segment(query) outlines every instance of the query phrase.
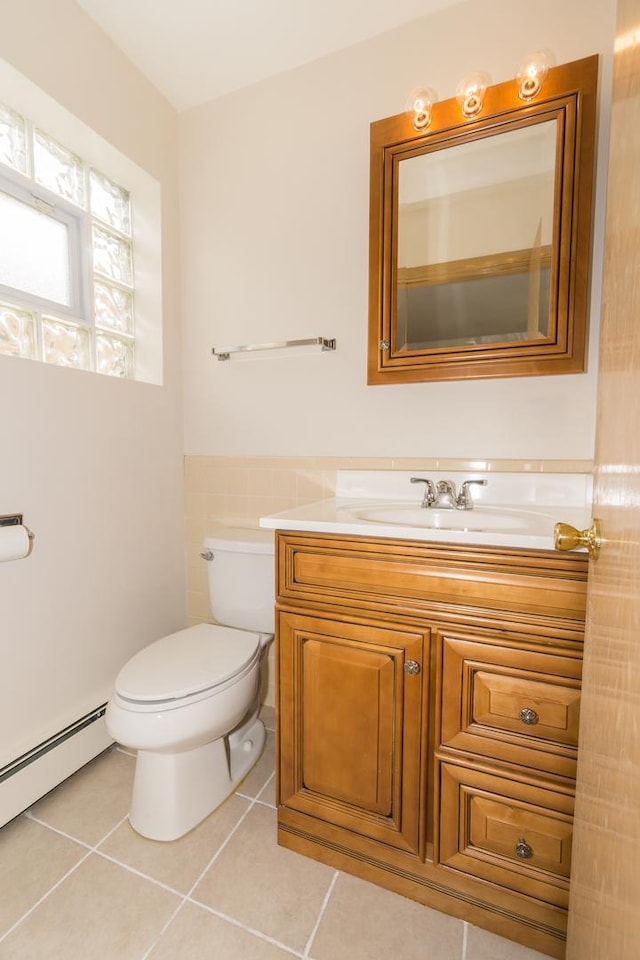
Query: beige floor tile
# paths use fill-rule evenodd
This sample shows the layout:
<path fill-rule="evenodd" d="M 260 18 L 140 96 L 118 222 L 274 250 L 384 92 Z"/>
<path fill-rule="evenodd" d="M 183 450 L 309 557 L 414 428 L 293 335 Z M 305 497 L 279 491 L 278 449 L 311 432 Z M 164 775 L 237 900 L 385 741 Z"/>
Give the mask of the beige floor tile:
<path fill-rule="evenodd" d="M 469 925 L 467 935 L 466 960 L 549 960 L 548 956 L 476 927 Z"/>
<path fill-rule="evenodd" d="M 351 876 L 340 873 L 308 955 L 315 960 L 344 960 L 346 955 L 351 960 L 428 960 L 460 960 L 462 954 L 463 922 Z M 346 939 L 348 939 L 348 954 L 344 953 Z"/>
<path fill-rule="evenodd" d="M 276 812 L 262 805 L 255 805 L 191 896 L 196 899 L 295 950 L 303 950 L 312 931 L 334 872 L 331 868 L 276 846 Z"/>
<path fill-rule="evenodd" d="M 274 772 L 275 766 L 275 734 L 271 731 L 267 730 L 266 741 L 263 752 L 256 764 L 237 788 L 237 792 L 245 796 L 254 798 L 258 795 Z"/>
<path fill-rule="evenodd" d="M 0 943 L 0 960 L 139 960 L 154 942 L 180 902 L 177 896 L 93 853 L 39 905 L 19 926 Z"/>
<path fill-rule="evenodd" d="M 98 847 L 101 852 L 183 893 L 187 894 L 217 851 L 249 807 L 249 801 L 233 795 L 199 825 L 180 839 L 167 843 L 159 842 L 143 838 L 132 829 L 127 820 Z"/>
<path fill-rule="evenodd" d="M 135 761 L 132 757 L 117 750 L 110 749 L 82 768 L 32 807 L 30 812 L 36 818 L 88 844 L 96 844 L 127 814 L 130 802 Z"/>
<path fill-rule="evenodd" d="M 0 830 L 0 936 L 36 904 L 41 897 L 87 854 L 86 848 L 24 817 L 19 817 Z"/>
<path fill-rule="evenodd" d="M 275 712 L 274 708 L 263 704 L 260 708 L 260 711 L 259 715 L 267 730 L 275 731 L 276 727 Z"/>
<path fill-rule="evenodd" d="M 259 802 L 269 805 L 275 808 L 276 806 L 276 802 L 275 789 L 276 785 L 275 774 L 260 792 L 258 796 Z"/>
<path fill-rule="evenodd" d="M 180 911 L 158 943 L 150 953 L 148 960 L 276 960 L 291 960 L 291 954 L 212 914 L 202 908 L 187 903 Z"/>

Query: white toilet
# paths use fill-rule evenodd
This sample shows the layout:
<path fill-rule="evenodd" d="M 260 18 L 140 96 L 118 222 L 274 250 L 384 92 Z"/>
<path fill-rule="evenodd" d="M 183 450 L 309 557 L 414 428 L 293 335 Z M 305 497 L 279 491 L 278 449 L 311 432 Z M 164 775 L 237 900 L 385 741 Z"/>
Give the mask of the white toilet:
<path fill-rule="evenodd" d="M 217 623 L 193 626 L 164 637 L 138 652 L 119 672 L 105 718 L 109 734 L 122 745 L 138 751 L 129 819 L 134 830 L 150 839 L 168 841 L 181 837 L 211 813 L 235 788 L 259 758 L 267 735 L 258 715 L 259 664 L 263 650 L 272 638 L 274 626 L 274 557 L 273 534 L 269 531 L 221 527 L 204 540 L 211 609 Z"/>

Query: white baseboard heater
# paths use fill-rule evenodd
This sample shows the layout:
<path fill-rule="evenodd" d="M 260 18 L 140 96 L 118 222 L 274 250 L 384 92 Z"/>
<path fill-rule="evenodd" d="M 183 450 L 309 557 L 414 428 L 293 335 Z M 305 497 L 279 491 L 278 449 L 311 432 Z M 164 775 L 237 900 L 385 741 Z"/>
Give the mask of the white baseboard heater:
<path fill-rule="evenodd" d="M 8 822 L 35 802 L 85 764 L 111 745 L 114 740 L 107 734 L 104 718 L 106 707 L 105 702 L 0 769 L 0 827 Z"/>

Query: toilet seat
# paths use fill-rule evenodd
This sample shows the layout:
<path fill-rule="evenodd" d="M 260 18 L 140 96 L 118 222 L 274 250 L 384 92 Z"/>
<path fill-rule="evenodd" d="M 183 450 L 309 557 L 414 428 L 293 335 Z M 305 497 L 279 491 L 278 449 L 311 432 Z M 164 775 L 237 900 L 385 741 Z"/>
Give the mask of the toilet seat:
<path fill-rule="evenodd" d="M 153 710 L 164 709 L 201 699 L 236 682 L 253 668 L 259 658 L 261 647 L 261 634 L 213 624 L 198 624 L 159 639 L 137 653 L 122 669 L 116 678 L 115 687 L 116 698 L 130 710 Z"/>

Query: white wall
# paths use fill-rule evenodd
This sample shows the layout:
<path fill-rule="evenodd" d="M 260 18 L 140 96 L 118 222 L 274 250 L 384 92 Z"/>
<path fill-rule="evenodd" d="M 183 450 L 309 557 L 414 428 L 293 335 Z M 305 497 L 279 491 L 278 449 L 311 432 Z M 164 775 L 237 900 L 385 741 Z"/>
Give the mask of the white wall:
<path fill-rule="evenodd" d="M 533 6 L 525 0 L 469 0 L 410 25 L 180 115 L 181 172 L 181 243 L 183 295 L 186 453 L 191 454 L 590 459 L 593 449 L 604 178 L 599 181 L 589 368 L 584 375 L 366 387 L 367 277 L 370 121 L 403 111 L 409 92 L 418 85 L 434 86 L 442 99 L 453 96 L 459 79 L 476 69 L 489 70 L 495 83 L 513 77 L 525 55 L 539 48 L 551 48 L 558 64 L 596 53 L 604 54 L 601 84 L 607 95 L 615 11 L 615 0 L 540 0 Z M 221 363 L 211 357 L 210 347 L 319 336 L 338 338 L 336 354 Z M 600 158 L 603 171 L 608 115 L 602 111 Z"/>
<path fill-rule="evenodd" d="M 0 512 L 21 511 L 36 535 L 34 553 L 24 561 L 0 564 L 0 652 L 3 680 L 0 700 L 1 764 L 47 737 L 106 698 L 114 674 L 135 649 L 184 624 L 186 618 L 183 531 L 182 462 L 182 427 L 177 228 L 177 118 L 175 112 L 71 0 L 0 0 L 0 55 L 161 183 L 163 216 L 164 386 L 136 383 L 0 356 Z"/>

